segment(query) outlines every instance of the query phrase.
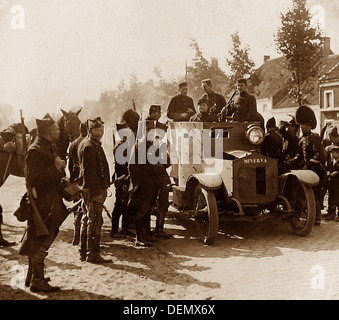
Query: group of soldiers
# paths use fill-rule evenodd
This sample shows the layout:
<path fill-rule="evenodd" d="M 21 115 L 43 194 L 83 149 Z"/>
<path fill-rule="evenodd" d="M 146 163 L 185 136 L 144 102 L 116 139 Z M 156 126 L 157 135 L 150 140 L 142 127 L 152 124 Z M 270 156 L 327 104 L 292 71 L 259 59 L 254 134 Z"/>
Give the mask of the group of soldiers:
<path fill-rule="evenodd" d="M 168 239 L 173 236 L 164 230 L 165 217 L 170 204 L 169 196 L 172 186 L 167 170 L 170 165 L 168 153 L 158 150 L 159 159 L 166 159 L 157 163 L 150 163 L 147 156 L 145 162 L 138 161 L 138 150 L 145 142 L 147 151 L 150 146 L 161 143 L 163 137 L 155 135 L 151 140 L 143 136 L 136 139 L 129 139 L 128 135 L 123 135 L 113 148 L 114 162 L 114 175 L 110 175 L 109 165 L 101 142 L 104 132 L 104 123 L 100 117 L 89 119 L 80 126 L 80 136 L 70 144 L 68 166 L 70 178 L 65 177 L 66 162 L 60 158 L 54 144 L 58 139 L 60 131 L 56 122 L 48 114 L 42 119 L 36 119 L 37 137 L 29 148 L 26 158 L 26 169 L 27 191 L 33 198 L 41 219 L 49 232 L 42 236 L 37 236 L 37 221 L 33 214 L 28 216 L 27 228 L 19 249 L 20 254 L 27 255 L 29 265 L 26 284 L 34 292 L 56 291 L 61 288 L 49 285 L 49 278 L 44 277 L 44 260 L 51 245 L 59 232 L 59 228 L 70 212 L 63 202 L 64 192 L 61 181 L 67 180 L 69 185 L 75 184 L 81 186 L 79 196 L 75 198 L 74 229 L 73 245 L 79 245 L 80 260 L 92 263 L 106 263 L 111 261 L 103 258 L 100 252 L 101 231 L 103 223 L 103 211 L 108 189 L 113 183 L 115 187 L 115 202 L 112 214 L 111 238 L 131 237 L 135 237 L 135 245 L 146 247 L 161 239 Z M 320 225 L 324 194 L 329 190 L 329 201 L 327 219 L 334 219 L 338 205 L 339 135 L 333 127 L 327 139 L 313 132 L 317 123 L 313 110 L 307 106 L 299 107 L 291 121 L 284 121 L 277 126 L 274 118 L 269 119 L 265 125 L 262 117 L 257 111 L 255 98 L 247 92 L 247 84 L 245 79 L 239 79 L 237 83 L 238 94 L 232 103 L 227 103 L 222 95 L 213 91 L 211 79 L 205 79 L 201 83 L 204 94 L 197 103 L 197 112 L 192 99 L 188 95 L 188 87 L 186 81 L 178 85 L 179 94 L 171 98 L 167 111 L 167 117 L 172 121 L 219 121 L 231 116 L 234 121 L 257 121 L 266 132 L 265 139 L 261 147 L 262 154 L 278 159 L 279 173 L 294 169 L 308 169 L 313 171 L 319 176 L 320 182 L 314 189 L 317 206 L 316 211 L 316 225 Z M 116 125 L 118 129 L 127 129 L 137 138 L 140 116 L 135 110 L 129 109 L 123 114 L 121 123 Z M 162 132 L 166 132 L 167 125 L 160 122 L 161 112 L 161 105 L 151 105 L 146 122 L 146 136 L 153 128 L 160 128 Z M 122 145 L 131 143 L 131 154 L 127 154 L 126 148 L 121 152 Z M 155 230 L 151 230 L 151 215 L 156 216 Z M 117 157 L 122 155 L 128 160 L 122 163 Z"/>

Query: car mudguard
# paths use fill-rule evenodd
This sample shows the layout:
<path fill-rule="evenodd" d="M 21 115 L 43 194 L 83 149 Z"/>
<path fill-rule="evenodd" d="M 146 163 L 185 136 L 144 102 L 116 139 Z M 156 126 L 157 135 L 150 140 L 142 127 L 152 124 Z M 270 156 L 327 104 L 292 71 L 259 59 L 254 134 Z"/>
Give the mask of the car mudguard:
<path fill-rule="evenodd" d="M 284 190 L 284 187 L 287 180 L 292 178 L 293 179 L 297 178 L 296 179 L 300 182 L 307 186 L 312 187 L 318 185 L 319 181 L 320 180 L 318 175 L 314 172 L 310 170 L 291 170 L 290 172 L 282 174 L 279 178 L 279 189 L 280 191 Z"/>
<path fill-rule="evenodd" d="M 221 178 L 218 174 L 214 173 L 196 173 L 198 174 L 193 174 L 188 180 L 195 179 L 203 186 L 207 189 L 216 189 L 220 188 L 223 184 L 223 182 Z"/>

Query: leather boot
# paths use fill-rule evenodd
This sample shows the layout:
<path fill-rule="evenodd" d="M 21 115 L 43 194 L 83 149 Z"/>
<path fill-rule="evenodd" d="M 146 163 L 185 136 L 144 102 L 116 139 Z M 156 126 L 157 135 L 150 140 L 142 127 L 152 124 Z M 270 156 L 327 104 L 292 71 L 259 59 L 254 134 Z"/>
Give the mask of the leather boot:
<path fill-rule="evenodd" d="M 30 289 L 31 292 L 55 292 L 60 290 L 60 287 L 53 286 L 49 285 L 45 278 L 44 277 L 44 264 L 42 263 L 31 263 L 33 276 L 32 283 Z"/>
<path fill-rule="evenodd" d="M 72 242 L 72 245 L 75 246 L 79 244 L 80 242 L 80 235 L 81 221 L 75 220 L 74 223 L 74 234 Z"/>
<path fill-rule="evenodd" d="M 151 246 L 151 242 L 146 240 L 144 233 L 146 233 L 145 232 L 142 219 L 136 218 L 135 224 L 136 232 L 136 238 L 135 245 L 138 246 L 143 247 L 147 247 Z"/>
<path fill-rule="evenodd" d="M 164 238 L 164 239 L 168 239 L 172 237 L 174 236 L 171 234 L 166 233 L 163 229 L 164 227 L 165 217 L 165 213 L 158 213 L 157 216 L 156 224 L 155 237 Z"/>

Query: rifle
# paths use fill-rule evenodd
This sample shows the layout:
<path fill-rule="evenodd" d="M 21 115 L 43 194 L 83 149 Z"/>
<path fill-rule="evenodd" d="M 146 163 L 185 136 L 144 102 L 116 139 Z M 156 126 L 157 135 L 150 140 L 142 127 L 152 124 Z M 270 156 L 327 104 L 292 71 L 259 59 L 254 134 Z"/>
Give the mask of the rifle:
<path fill-rule="evenodd" d="M 24 167 L 24 169 L 23 169 L 26 182 L 27 196 L 32 208 L 32 212 L 31 212 L 34 225 L 35 227 L 37 237 L 49 235 L 49 232 L 46 226 L 42 220 L 39 212 L 33 198 L 32 189 L 28 181 L 27 174 L 27 170 L 25 158 L 26 152 L 26 128 L 24 124 L 24 119 L 22 116 L 22 110 L 20 110 L 21 125 L 21 129 L 23 142 L 23 147 L 24 153 L 23 155 L 24 159 L 23 163 Z"/>
<path fill-rule="evenodd" d="M 136 111 L 136 106 L 133 98 L 132 101 L 133 110 Z"/>
<path fill-rule="evenodd" d="M 234 91 L 231 96 L 229 100 L 228 100 L 226 104 L 223 108 L 218 115 L 218 117 L 219 121 L 223 120 L 225 115 L 225 118 L 228 110 L 228 109 L 232 102 L 237 91 L 238 90 L 234 90 Z"/>

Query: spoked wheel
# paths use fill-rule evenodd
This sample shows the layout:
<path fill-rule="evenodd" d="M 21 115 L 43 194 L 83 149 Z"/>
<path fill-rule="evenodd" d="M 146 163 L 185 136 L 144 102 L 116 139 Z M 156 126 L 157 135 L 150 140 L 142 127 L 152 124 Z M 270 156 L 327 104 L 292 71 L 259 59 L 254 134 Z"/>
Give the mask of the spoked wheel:
<path fill-rule="evenodd" d="M 197 224 L 200 238 L 205 244 L 210 245 L 214 243 L 217 239 L 218 235 L 219 221 L 217 202 L 213 191 L 208 191 L 204 189 L 201 185 L 198 185 L 195 190 L 194 205 L 194 212 L 195 220 Z"/>
<path fill-rule="evenodd" d="M 299 235 L 304 236 L 308 235 L 312 230 L 315 222 L 316 210 L 316 204 L 314 194 L 312 188 L 304 185 L 299 182 L 288 184 L 285 188 L 284 196 L 287 198 L 293 210 L 295 211 L 291 219 L 291 225 L 294 232 Z"/>

